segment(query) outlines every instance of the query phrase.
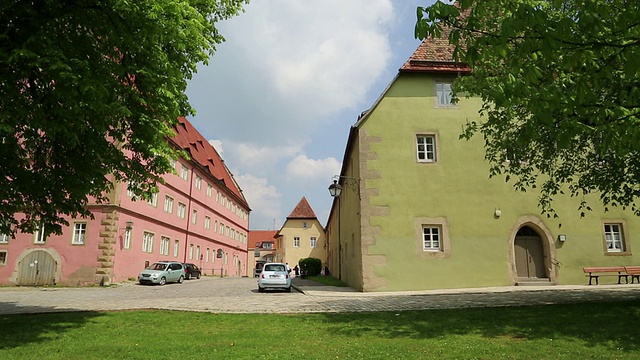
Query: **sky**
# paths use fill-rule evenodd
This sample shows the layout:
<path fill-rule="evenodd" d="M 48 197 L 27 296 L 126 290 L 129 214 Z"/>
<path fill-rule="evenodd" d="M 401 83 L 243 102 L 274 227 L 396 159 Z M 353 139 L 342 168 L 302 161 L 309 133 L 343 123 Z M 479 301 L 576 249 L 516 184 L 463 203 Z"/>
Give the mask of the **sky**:
<path fill-rule="evenodd" d="M 349 130 L 361 113 L 370 108 L 396 75 L 398 70 L 421 43 L 414 38 L 413 31 L 416 20 L 416 6 L 428 6 L 434 0 L 253 0 L 240 15 L 217 25 L 226 42 L 218 46 L 208 65 L 201 64 L 188 85 L 187 96 L 198 114 L 188 118 L 196 128 L 218 151 L 240 186 L 251 209 L 250 230 L 279 230 L 288 216 L 302 198 L 306 197 L 322 225 L 326 224 L 332 201 L 328 189 L 334 175 L 339 175 Z"/>

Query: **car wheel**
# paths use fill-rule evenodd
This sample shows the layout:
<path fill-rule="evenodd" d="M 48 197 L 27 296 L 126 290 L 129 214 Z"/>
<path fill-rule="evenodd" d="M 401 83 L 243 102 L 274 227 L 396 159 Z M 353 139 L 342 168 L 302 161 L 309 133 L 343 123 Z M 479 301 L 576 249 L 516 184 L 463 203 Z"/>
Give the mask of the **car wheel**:
<path fill-rule="evenodd" d="M 258 287 L 258 292 L 261 293 L 265 291 L 265 289 L 259 286 Z"/>
<path fill-rule="evenodd" d="M 182 284 L 184 281 L 184 277 L 182 276 L 180 276 L 178 280 L 178 283 Z"/>
<path fill-rule="evenodd" d="M 201 275 L 199 272 L 196 276 L 196 279 L 200 279 Z"/>
<path fill-rule="evenodd" d="M 287 292 L 288 293 L 292 292 L 291 291 L 291 286 L 290 286 L 284 290 Z"/>
<path fill-rule="evenodd" d="M 185 275 L 185 279 L 188 280 L 190 280 L 190 273 L 186 273 Z"/>
<path fill-rule="evenodd" d="M 159 282 L 159 286 L 160 284 L 161 286 L 166 284 L 166 278 L 164 277 L 162 277 Z"/>

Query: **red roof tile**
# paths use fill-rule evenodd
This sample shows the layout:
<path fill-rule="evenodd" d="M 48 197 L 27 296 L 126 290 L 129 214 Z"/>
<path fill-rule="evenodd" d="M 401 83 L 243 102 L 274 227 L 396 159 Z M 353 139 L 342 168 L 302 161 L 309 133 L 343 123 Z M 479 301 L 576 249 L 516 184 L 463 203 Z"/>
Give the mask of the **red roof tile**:
<path fill-rule="evenodd" d="M 250 249 L 255 248 L 255 244 L 259 242 L 261 243 L 266 241 L 269 242 L 274 242 L 273 250 L 276 248 L 276 244 L 274 236 L 276 235 L 277 231 L 275 230 L 250 230 L 248 238 L 248 248 Z"/>
<path fill-rule="evenodd" d="M 188 153 L 192 160 L 196 162 L 212 176 L 219 181 L 231 192 L 236 195 L 243 204 L 248 207 L 248 205 L 239 186 L 234 179 L 231 173 L 224 163 L 224 161 L 217 152 L 186 118 L 179 116 L 178 123 L 174 127 L 176 134 L 171 140 L 181 149 L 185 150 Z"/>
<path fill-rule="evenodd" d="M 439 72 L 453 73 L 463 72 L 468 73 L 472 70 L 466 64 L 454 61 L 453 56 L 454 46 L 450 44 L 448 39 L 450 31 L 444 28 L 439 39 L 430 37 L 425 39 L 418 47 L 409 59 L 399 70 L 401 72 Z"/>
<path fill-rule="evenodd" d="M 297 218 L 309 219 L 318 218 L 314 212 L 305 197 L 303 197 L 291 213 L 286 219 Z"/>

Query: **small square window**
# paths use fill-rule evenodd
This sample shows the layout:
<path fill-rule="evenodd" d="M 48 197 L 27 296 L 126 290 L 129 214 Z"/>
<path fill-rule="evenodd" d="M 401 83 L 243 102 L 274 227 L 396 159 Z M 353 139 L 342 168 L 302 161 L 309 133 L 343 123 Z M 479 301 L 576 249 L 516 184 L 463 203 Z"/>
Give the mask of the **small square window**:
<path fill-rule="evenodd" d="M 604 223 L 604 230 L 605 244 L 607 253 L 622 253 L 627 251 L 625 241 L 625 237 L 624 233 L 623 224 L 619 223 Z"/>
<path fill-rule="evenodd" d="M 75 223 L 74 226 L 74 231 L 73 235 L 72 244 L 77 245 L 81 245 L 85 243 L 85 237 L 87 228 L 87 224 L 86 222 L 82 222 L 80 223 Z"/>
<path fill-rule="evenodd" d="M 452 106 L 452 82 L 436 82 L 436 104 L 439 106 Z"/>
<path fill-rule="evenodd" d="M 417 157 L 418 162 L 430 162 L 428 163 L 436 162 L 436 146 L 435 135 L 417 135 L 416 139 L 416 143 Z"/>
<path fill-rule="evenodd" d="M 439 226 L 435 226 L 425 225 L 423 228 L 423 251 L 441 251 L 441 231 Z"/>

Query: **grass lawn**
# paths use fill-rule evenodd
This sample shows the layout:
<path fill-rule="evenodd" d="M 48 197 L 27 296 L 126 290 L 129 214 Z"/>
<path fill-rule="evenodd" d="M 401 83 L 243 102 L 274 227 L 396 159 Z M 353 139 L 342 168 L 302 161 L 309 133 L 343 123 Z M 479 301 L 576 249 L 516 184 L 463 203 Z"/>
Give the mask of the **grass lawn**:
<path fill-rule="evenodd" d="M 159 311 L 95 312 L 0 316 L 0 359 L 210 359 L 538 359 L 640 359 L 640 303 L 636 302 L 601 303 L 523 307 L 342 314 L 220 314 Z"/>

